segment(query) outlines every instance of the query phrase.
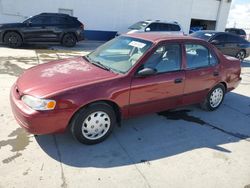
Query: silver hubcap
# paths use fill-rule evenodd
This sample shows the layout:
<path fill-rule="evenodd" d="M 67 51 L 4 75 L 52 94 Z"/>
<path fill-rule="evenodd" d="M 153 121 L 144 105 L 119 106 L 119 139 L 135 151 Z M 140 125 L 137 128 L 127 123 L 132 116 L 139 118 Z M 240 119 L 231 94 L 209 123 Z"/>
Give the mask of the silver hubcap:
<path fill-rule="evenodd" d="M 84 121 L 82 127 L 82 134 L 88 139 L 92 140 L 96 140 L 104 136 L 108 131 L 111 123 L 110 118 L 107 113 L 106 113 L 102 111 L 98 111 L 89 115 Z"/>
<path fill-rule="evenodd" d="M 210 105 L 214 108 L 216 108 L 221 102 L 223 98 L 223 90 L 220 88 L 216 88 L 218 89 L 215 89 L 212 93 L 210 97 Z"/>
<path fill-rule="evenodd" d="M 245 53 L 242 51 L 240 51 L 237 55 L 236 57 L 240 60 L 243 61 L 245 57 Z"/>

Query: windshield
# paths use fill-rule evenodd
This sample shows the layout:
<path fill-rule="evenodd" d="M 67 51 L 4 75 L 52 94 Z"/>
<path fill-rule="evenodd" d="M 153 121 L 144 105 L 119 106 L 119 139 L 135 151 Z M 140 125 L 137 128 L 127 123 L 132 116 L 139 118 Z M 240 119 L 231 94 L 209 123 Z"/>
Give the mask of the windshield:
<path fill-rule="evenodd" d="M 199 32 L 192 33 L 191 36 L 202 39 L 207 41 L 212 37 L 216 34 L 215 33 L 209 32 L 203 32 L 197 31 Z"/>
<path fill-rule="evenodd" d="M 31 20 L 32 16 L 30 16 L 30 17 L 24 20 L 23 23 L 27 23 Z"/>
<path fill-rule="evenodd" d="M 135 30 L 140 30 L 145 28 L 148 24 L 149 23 L 145 22 L 141 21 L 142 22 L 138 22 L 129 27 L 128 29 Z"/>
<path fill-rule="evenodd" d="M 116 72 L 121 73 L 125 73 L 127 72 L 136 64 L 140 57 L 144 55 L 151 46 L 152 42 L 134 38 L 121 36 L 114 39 L 104 44 L 88 55 L 86 57 L 90 62 L 105 69 Z"/>

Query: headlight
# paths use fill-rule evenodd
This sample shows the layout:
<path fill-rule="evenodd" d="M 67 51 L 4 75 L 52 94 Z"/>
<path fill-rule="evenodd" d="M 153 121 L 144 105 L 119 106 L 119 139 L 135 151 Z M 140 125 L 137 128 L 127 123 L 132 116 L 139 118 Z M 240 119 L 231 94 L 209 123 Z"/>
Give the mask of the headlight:
<path fill-rule="evenodd" d="M 21 96 L 23 97 L 21 98 L 24 103 L 31 108 L 35 110 L 42 110 L 40 111 L 48 110 L 52 110 L 54 109 L 56 105 L 56 101 L 47 99 L 42 99 L 38 98 L 28 95 L 23 95 L 25 96 Z"/>

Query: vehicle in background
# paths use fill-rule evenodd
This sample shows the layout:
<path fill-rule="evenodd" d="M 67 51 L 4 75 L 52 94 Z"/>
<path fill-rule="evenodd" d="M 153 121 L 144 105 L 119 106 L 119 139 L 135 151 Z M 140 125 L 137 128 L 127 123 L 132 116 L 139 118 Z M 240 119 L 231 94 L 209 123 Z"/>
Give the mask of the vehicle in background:
<path fill-rule="evenodd" d="M 246 39 L 247 37 L 246 33 L 243 29 L 233 28 L 226 28 L 225 31 L 226 32 L 232 33 L 238 35 L 243 38 Z"/>
<path fill-rule="evenodd" d="M 145 21 L 141 21 L 136 23 L 129 27 L 127 32 L 124 33 L 130 34 L 135 33 L 152 32 L 164 32 L 167 34 L 173 34 L 180 35 L 184 35 L 184 33 L 181 26 L 176 22 L 167 22 L 158 20 L 152 21 L 153 20 L 149 20 Z M 121 34 L 119 33 L 116 35 L 118 36 Z"/>
<path fill-rule="evenodd" d="M 241 65 L 239 60 L 224 55 L 212 45 L 202 40 L 191 37 L 168 35 L 156 33 L 137 33 L 117 37 L 101 46 L 87 56 L 55 61 L 37 66 L 25 71 L 12 86 L 10 98 L 12 110 L 18 123 L 32 134 L 47 134 L 61 132 L 69 129 L 77 140 L 85 144 L 95 144 L 104 140 L 110 135 L 114 127 L 124 119 L 144 114 L 158 112 L 192 104 L 200 104 L 203 109 L 211 111 L 216 110 L 221 104 L 226 93 L 237 87 L 240 82 Z"/>
<path fill-rule="evenodd" d="M 191 35 L 191 36 L 205 40 L 217 47 L 223 54 L 235 57 L 242 61 L 247 57 L 250 55 L 250 44 L 248 41 L 237 35 L 226 32 L 206 31 L 199 31 L 192 34 Z"/>
<path fill-rule="evenodd" d="M 20 47 L 24 43 L 51 42 L 59 42 L 63 45 L 67 47 L 72 47 L 76 45 L 76 42 L 80 41 L 84 39 L 84 26 L 77 18 L 70 16 L 66 14 L 54 13 L 41 13 L 41 14 L 31 17 L 26 20 L 22 23 L 14 23 L 0 24 L 0 42 L 14 48 Z"/>
<path fill-rule="evenodd" d="M 191 34 L 198 31 L 204 30 L 203 26 L 193 26 L 195 27 L 190 27 L 189 34 Z"/>

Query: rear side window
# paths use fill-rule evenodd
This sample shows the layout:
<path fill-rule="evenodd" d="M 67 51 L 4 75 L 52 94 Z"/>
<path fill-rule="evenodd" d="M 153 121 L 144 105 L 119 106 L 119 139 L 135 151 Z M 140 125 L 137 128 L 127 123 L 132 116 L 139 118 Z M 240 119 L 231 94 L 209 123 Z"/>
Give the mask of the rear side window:
<path fill-rule="evenodd" d="M 180 26 L 179 26 L 175 24 L 159 23 L 153 23 L 148 26 L 150 29 L 150 31 L 179 31 L 181 30 Z"/>
<path fill-rule="evenodd" d="M 240 42 L 241 40 L 240 41 L 241 38 L 237 36 L 229 35 L 227 37 L 227 42 Z"/>
<path fill-rule="evenodd" d="M 174 24 L 170 24 L 170 30 L 173 31 L 180 31 L 181 29 L 179 25 Z"/>
<path fill-rule="evenodd" d="M 242 29 L 227 29 L 224 31 L 232 33 L 239 35 L 246 35 L 246 32 Z"/>
<path fill-rule="evenodd" d="M 228 30 L 228 32 L 236 34 L 240 34 L 236 31 L 238 30 L 230 29 L 232 30 Z"/>
<path fill-rule="evenodd" d="M 169 24 L 160 23 L 159 25 L 158 23 L 159 29 L 159 31 L 170 31 L 170 27 Z"/>
<path fill-rule="evenodd" d="M 186 52 L 186 56 L 187 68 L 190 69 L 206 67 L 208 66 L 215 65 L 218 63 L 217 58 L 212 54 L 210 52 L 208 48 L 202 45 L 196 44 L 186 44 L 185 46 Z"/>
<path fill-rule="evenodd" d="M 64 17 L 53 17 L 55 18 L 51 19 L 51 24 L 59 25 L 63 24 L 67 24 L 68 23 L 66 18 Z"/>
<path fill-rule="evenodd" d="M 244 30 L 240 29 L 239 32 L 240 35 L 246 35 L 246 32 Z"/>
<path fill-rule="evenodd" d="M 150 28 L 150 31 L 159 31 L 160 27 L 159 29 L 159 24 L 157 23 L 152 23 L 146 28 Z"/>
<path fill-rule="evenodd" d="M 219 42 L 223 42 L 227 41 L 227 35 L 223 34 L 221 34 L 216 36 L 212 39 L 214 40 L 218 40 Z"/>

